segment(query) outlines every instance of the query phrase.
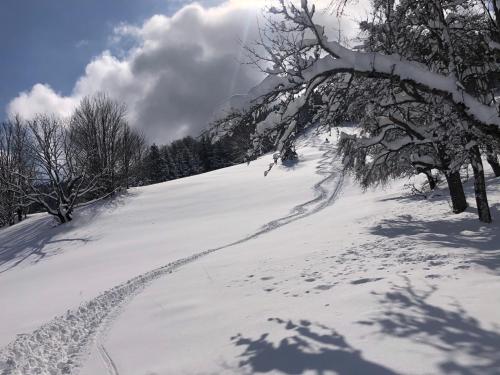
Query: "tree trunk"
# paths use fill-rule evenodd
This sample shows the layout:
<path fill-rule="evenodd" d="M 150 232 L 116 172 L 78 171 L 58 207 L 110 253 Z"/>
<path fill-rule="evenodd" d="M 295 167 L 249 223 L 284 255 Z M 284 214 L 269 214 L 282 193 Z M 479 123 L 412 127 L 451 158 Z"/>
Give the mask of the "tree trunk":
<path fill-rule="evenodd" d="M 499 177 L 500 175 L 500 164 L 498 160 L 497 154 L 496 154 L 491 146 L 487 146 L 487 147 L 486 151 L 487 161 L 490 165 L 495 175 L 495 177 Z"/>
<path fill-rule="evenodd" d="M 23 219 L 23 213 L 22 208 L 19 207 L 17 210 L 18 223 L 19 221 L 20 223 Z"/>
<path fill-rule="evenodd" d="M 67 223 L 71 221 L 72 219 L 71 215 L 67 214 L 64 214 L 60 212 L 58 212 L 57 216 L 61 224 Z"/>
<path fill-rule="evenodd" d="M 468 205 L 466 199 L 461 180 L 460 173 L 458 172 L 447 172 L 445 174 L 449 189 L 452 205 L 453 212 L 457 214 L 465 211 Z"/>
<path fill-rule="evenodd" d="M 423 172 L 426 176 L 427 177 L 430 189 L 430 190 L 434 190 L 436 187 L 436 181 L 430 170 L 428 170 Z"/>
<path fill-rule="evenodd" d="M 57 216 L 61 224 L 63 224 L 71 221 L 72 219 L 72 210 L 68 209 L 67 206 L 60 206 L 57 210 Z"/>
<path fill-rule="evenodd" d="M 485 177 L 484 174 L 484 170 L 481 158 L 481 154 L 478 145 L 471 148 L 470 152 L 471 165 L 473 169 L 474 175 L 474 184 L 475 196 L 478 212 L 479 220 L 486 223 L 491 223 L 492 220 L 487 197 Z"/>

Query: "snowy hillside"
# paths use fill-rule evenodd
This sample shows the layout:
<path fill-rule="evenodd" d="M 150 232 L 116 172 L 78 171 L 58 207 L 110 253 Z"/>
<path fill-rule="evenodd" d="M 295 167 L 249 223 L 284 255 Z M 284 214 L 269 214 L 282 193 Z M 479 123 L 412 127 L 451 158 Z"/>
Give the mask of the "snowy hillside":
<path fill-rule="evenodd" d="M 238 373 L 339 374 L 500 374 L 500 229 L 497 221 L 489 225 L 478 222 L 473 206 L 461 215 L 452 215 L 445 189 L 426 201 L 406 194 L 405 181 L 398 181 L 384 190 L 363 192 L 350 177 L 342 175 L 334 143 L 325 143 L 324 133 L 302 140 L 298 149 L 300 163 L 288 166 L 278 165 L 264 178 L 263 173 L 273 158 L 269 155 L 251 163 L 174 181 L 131 190 L 119 197 L 81 209 L 72 223 L 56 227 L 48 215 L 36 215 L 21 224 L 0 231 L 0 374 L 233 374 Z M 500 189 L 490 182 L 492 213 L 499 220 Z M 469 205 L 474 205 L 472 185 L 466 183 Z"/>

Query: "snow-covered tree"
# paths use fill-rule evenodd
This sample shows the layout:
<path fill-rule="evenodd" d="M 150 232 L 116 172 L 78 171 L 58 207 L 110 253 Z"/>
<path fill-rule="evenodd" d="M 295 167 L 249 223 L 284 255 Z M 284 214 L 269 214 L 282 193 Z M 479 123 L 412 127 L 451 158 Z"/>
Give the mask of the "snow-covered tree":
<path fill-rule="evenodd" d="M 372 22 L 361 22 L 361 28 L 366 34 L 363 49 L 369 52 L 396 53 L 424 64 L 429 70 L 457 77 L 457 84 L 486 104 L 494 104 L 494 74 L 498 72 L 494 51 L 490 50 L 487 42 L 489 35 L 488 25 L 490 21 L 476 2 L 433 1 L 429 2 L 415 1 L 388 2 L 375 0 Z M 378 95 L 378 102 L 390 103 L 379 106 L 378 116 L 384 118 L 385 123 L 384 132 L 391 133 L 390 128 L 402 131 L 411 138 L 417 137 L 418 144 L 433 145 L 424 153 L 419 145 L 417 156 L 410 154 L 411 163 L 418 170 L 428 174 L 429 167 L 442 171 L 448 179 L 454 212 L 461 212 L 465 207 L 465 199 L 456 195 L 457 190 L 463 196 L 462 189 L 458 184 L 460 167 L 465 163 L 470 163 L 474 171 L 475 193 L 480 221 L 491 222 L 486 191 L 484 173 L 481 159 L 480 146 L 487 150 L 488 158 L 494 170 L 497 165 L 496 158 L 497 140 L 485 136 L 483 127 L 476 124 L 440 96 L 423 91 L 419 87 L 400 83 L 396 86 L 403 90 L 404 96 L 397 92 L 391 94 L 393 99 Z M 397 149 L 399 155 L 408 151 L 408 145 L 415 149 L 414 140 L 399 142 Z M 416 136 L 416 129 L 422 129 L 422 124 L 432 131 Z M 374 143 L 380 143 L 375 136 Z M 393 150 L 385 150 L 389 155 Z M 453 186 L 458 188 L 455 192 Z"/>
<path fill-rule="evenodd" d="M 296 112 L 319 87 L 327 83 L 330 78 L 346 72 L 374 79 L 390 79 L 395 83 L 402 83 L 439 96 L 448 102 L 462 115 L 484 131 L 498 135 L 500 122 L 496 106 L 491 102 L 486 102 L 485 96 L 492 100 L 491 95 L 479 95 L 467 86 L 475 87 L 480 85 L 468 85 L 468 81 L 480 76 L 488 76 L 496 72 L 497 64 L 491 64 L 489 56 L 486 60 L 485 74 L 469 74 L 464 65 L 460 63 L 462 49 L 454 47 L 453 41 L 458 40 L 465 35 L 477 35 L 483 43 L 475 43 L 490 55 L 492 51 L 491 45 L 484 42 L 488 40 L 487 31 L 472 29 L 453 24 L 453 17 L 443 16 L 444 12 L 450 12 L 454 9 L 464 17 L 470 14 L 470 8 L 476 11 L 470 17 L 487 18 L 485 12 L 476 6 L 477 2 L 473 1 L 448 2 L 440 1 L 416 1 L 422 9 L 436 6 L 434 10 L 428 12 L 432 17 L 423 13 L 417 18 L 405 13 L 403 18 L 407 23 L 400 22 L 396 25 L 402 29 L 406 28 L 415 29 L 420 27 L 424 36 L 428 34 L 437 36 L 428 41 L 439 54 L 440 58 L 427 65 L 403 49 L 398 53 L 389 54 L 383 51 L 363 51 L 346 48 L 338 42 L 329 40 L 324 31 L 324 25 L 317 25 L 314 20 L 315 8 L 306 1 L 302 1 L 300 7 L 282 0 L 279 6 L 270 8 L 270 12 L 273 16 L 265 33 L 263 42 L 265 53 L 261 54 L 255 51 L 255 61 L 271 64 L 266 70 L 270 75 L 262 84 L 255 88 L 247 98 L 248 106 L 279 105 L 282 109 L 278 116 L 272 112 L 273 121 L 266 121 L 266 126 L 261 126 L 261 132 L 278 127 L 277 121 L 283 125 L 279 137 L 283 142 L 293 133 L 292 128 L 287 131 L 284 129 Z M 411 33 L 401 33 L 411 39 L 403 45 L 412 45 Z M 446 57 L 446 67 L 436 63 Z M 451 4 L 450 9 L 443 9 L 443 4 Z M 470 54 L 480 53 L 476 51 Z"/>
<path fill-rule="evenodd" d="M 464 211 L 467 205 L 460 177 L 460 169 L 468 160 L 467 137 L 468 129 L 439 97 L 433 97 L 440 102 L 430 104 L 418 100 L 401 91 L 396 87 L 389 90 L 387 84 L 375 93 L 377 100 L 372 99 L 363 110 L 364 115 L 359 121 L 361 135 L 341 134 L 339 149 L 343 155 L 346 168 L 355 172 L 356 176 L 364 187 L 387 182 L 389 179 L 423 173 L 427 176 L 431 188 L 436 187 L 432 171 L 437 170 L 446 176 L 452 201 L 453 211 L 457 213 Z"/>
<path fill-rule="evenodd" d="M 459 191 L 457 171 L 462 164 L 470 162 L 474 170 L 477 202 L 481 220 L 490 221 L 480 155 L 480 150 L 488 148 L 494 160 L 500 135 L 500 119 L 495 99 L 494 77 L 498 76 L 497 47 L 492 37 L 497 15 L 489 11 L 488 5 L 476 0 L 448 1 L 434 0 L 374 1 L 370 22 L 361 23 L 363 43 L 354 50 L 328 38 L 324 24 L 317 25 L 315 7 L 305 0 L 298 5 L 294 2 L 280 0 L 277 6 L 270 8 L 268 27 L 262 31 L 262 39 L 252 51 L 253 62 L 268 73 L 268 77 L 235 105 L 240 111 L 239 119 L 255 119 L 259 113 L 269 113 L 265 119 L 256 123 L 253 148 L 258 149 L 264 140 L 271 140 L 279 153 L 291 147 L 298 132 L 299 115 L 305 106 L 310 106 L 312 114 L 308 126 L 334 126 L 342 119 L 353 117 L 352 108 L 366 108 L 353 94 L 353 86 L 374 94 L 373 89 L 383 92 L 382 98 L 390 98 L 383 91 L 395 92 L 393 103 L 395 114 L 378 112 L 385 120 L 372 119 L 376 124 L 365 135 L 383 137 L 383 144 L 375 142 L 370 153 L 385 148 L 387 154 L 382 158 L 393 165 L 378 176 L 382 178 L 411 171 L 428 171 L 434 168 L 442 170 Z M 465 199 L 461 199 L 454 207 L 455 212 L 465 210 Z M 426 131 L 417 137 L 409 125 Z M 399 150 L 400 141 L 409 141 L 408 145 Z M 425 105 L 434 118 L 425 116 Z M 457 150 L 459 157 L 447 157 Z M 438 108 L 443 108 L 451 114 L 440 113 Z M 226 124 L 234 123 L 234 116 Z"/>

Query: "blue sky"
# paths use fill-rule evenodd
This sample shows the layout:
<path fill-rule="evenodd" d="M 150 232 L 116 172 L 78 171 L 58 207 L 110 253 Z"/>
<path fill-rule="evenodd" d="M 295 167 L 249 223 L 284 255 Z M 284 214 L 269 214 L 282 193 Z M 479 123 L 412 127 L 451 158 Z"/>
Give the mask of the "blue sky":
<path fill-rule="evenodd" d="M 138 24 L 154 14 L 172 14 L 186 2 L 167 0 L 0 0 L 0 44 L 1 48 L 0 69 L 0 116 L 3 117 L 5 108 L 9 101 L 21 91 L 27 91 L 36 83 L 47 83 L 57 92 L 68 95 L 77 80 L 83 73 L 85 67 L 93 57 L 109 47 L 109 41 L 113 28 L 122 22 Z M 200 1 L 205 4 L 214 4 L 218 0 Z"/>

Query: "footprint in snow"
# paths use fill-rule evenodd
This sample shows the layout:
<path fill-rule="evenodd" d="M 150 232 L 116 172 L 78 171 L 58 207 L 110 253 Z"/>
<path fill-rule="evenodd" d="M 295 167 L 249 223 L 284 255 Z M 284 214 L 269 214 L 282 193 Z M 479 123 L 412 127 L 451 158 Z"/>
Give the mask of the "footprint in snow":
<path fill-rule="evenodd" d="M 328 285 L 324 284 L 326 285 L 319 285 L 315 287 L 315 289 L 324 291 L 327 290 L 328 290 L 334 287 L 334 285 Z"/>
<path fill-rule="evenodd" d="M 439 278 L 443 277 L 441 275 L 433 274 L 428 274 L 430 275 L 426 275 L 425 278 L 436 279 L 434 278 Z"/>
<path fill-rule="evenodd" d="M 384 279 L 382 278 L 361 278 L 363 279 L 354 280 L 356 281 L 351 281 L 351 284 L 355 285 L 364 284 L 366 283 L 378 281 Z"/>

